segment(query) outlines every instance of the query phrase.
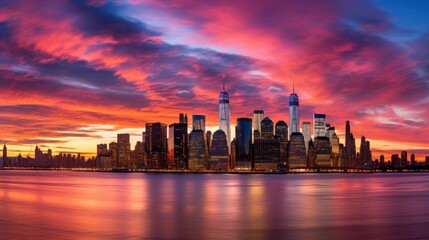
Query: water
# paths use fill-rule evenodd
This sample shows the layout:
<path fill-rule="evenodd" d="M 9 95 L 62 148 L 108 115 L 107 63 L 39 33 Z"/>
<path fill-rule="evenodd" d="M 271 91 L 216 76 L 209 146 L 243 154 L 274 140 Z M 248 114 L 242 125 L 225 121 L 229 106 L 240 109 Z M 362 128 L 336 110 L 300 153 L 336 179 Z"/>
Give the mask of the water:
<path fill-rule="evenodd" d="M 129 173 L 104 173 L 53 171 L 0 171 L 0 239 L 429 239 L 429 174 L 406 173 L 400 174 L 313 174 L 259 175 L 205 174 L 151 174 Z"/>

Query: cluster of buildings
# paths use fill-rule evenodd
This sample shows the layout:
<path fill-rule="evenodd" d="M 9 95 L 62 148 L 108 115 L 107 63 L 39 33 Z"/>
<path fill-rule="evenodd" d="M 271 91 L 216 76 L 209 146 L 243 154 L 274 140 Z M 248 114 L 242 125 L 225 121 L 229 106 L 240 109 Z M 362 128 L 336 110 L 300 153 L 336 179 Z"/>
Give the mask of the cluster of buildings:
<path fill-rule="evenodd" d="M 206 131 L 206 119 L 204 115 L 192 115 L 189 125 L 188 114 L 180 113 L 177 122 L 168 126 L 159 122 L 146 124 L 141 141 L 137 141 L 134 150 L 130 150 L 130 134 L 118 134 L 117 142 L 112 142 L 108 144 L 98 144 L 97 149 L 96 167 L 100 169 L 173 169 L 197 171 L 213 170 L 228 171 L 280 171 L 296 169 L 345 168 L 372 168 L 382 166 L 381 162 L 373 161 L 369 142 L 365 137 L 361 137 L 358 149 L 350 125 L 350 121 L 346 121 L 346 129 L 345 144 L 340 143 L 339 137 L 335 134 L 335 127 L 327 123 L 325 114 L 313 114 L 313 125 L 309 122 L 303 122 L 300 126 L 299 99 L 294 90 L 289 98 L 289 126 L 285 121 L 281 120 L 275 123 L 265 115 L 263 110 L 254 110 L 253 118 L 238 118 L 235 128 L 235 138 L 231 139 L 230 118 L 230 98 L 224 87 L 219 96 L 219 129 L 214 132 Z M 310 134 L 313 127 L 313 136 Z"/>
<path fill-rule="evenodd" d="M 339 138 L 335 132 L 335 127 L 327 123 L 325 114 L 314 114 L 312 123 L 304 121 L 300 126 L 299 99 L 294 90 L 289 97 L 289 124 L 282 120 L 275 123 L 261 110 L 254 110 L 252 118 L 238 118 L 235 128 L 235 138 L 231 139 L 230 114 L 230 98 L 224 87 L 219 96 L 219 129 L 212 133 L 206 130 L 206 119 L 204 115 L 193 115 L 189 124 L 188 115 L 180 112 L 177 122 L 168 126 L 160 122 L 146 123 L 145 130 L 140 141 L 131 150 L 130 134 L 124 133 L 118 134 L 116 142 L 97 144 L 97 157 L 85 160 L 81 155 L 60 154 L 53 157 L 51 149 L 45 154 L 36 146 L 34 159 L 28 156 L 24 158 L 20 155 L 16 158 L 8 158 L 6 145 L 3 150 L 3 160 L 0 165 L 6 167 L 84 168 L 90 168 L 102 170 L 127 170 L 166 169 L 200 171 L 266 171 L 264 172 L 324 169 L 352 169 L 401 168 L 418 165 L 413 153 L 409 163 L 406 151 L 400 155 L 392 155 L 391 160 L 385 163 L 383 154 L 379 160 L 373 161 L 369 141 L 362 135 L 358 148 L 348 120 L 345 127 L 345 144 L 341 143 Z M 429 164 L 429 157 L 425 160 Z M 313 135 L 310 134 L 313 127 Z"/>
<path fill-rule="evenodd" d="M 32 168 L 55 169 L 74 169 L 72 168 L 81 169 L 94 169 L 96 161 L 95 157 L 87 159 L 83 156 L 78 153 L 74 155 L 70 153 L 61 153 L 57 155 L 53 155 L 51 148 L 44 152 L 37 145 L 34 150 L 34 158 L 31 158 L 28 153 L 24 158 L 20 153 L 17 157 L 8 157 L 7 145 L 3 146 L 2 156 L 3 156 L 0 162 L 0 168 L 6 167 L 7 168 Z"/>

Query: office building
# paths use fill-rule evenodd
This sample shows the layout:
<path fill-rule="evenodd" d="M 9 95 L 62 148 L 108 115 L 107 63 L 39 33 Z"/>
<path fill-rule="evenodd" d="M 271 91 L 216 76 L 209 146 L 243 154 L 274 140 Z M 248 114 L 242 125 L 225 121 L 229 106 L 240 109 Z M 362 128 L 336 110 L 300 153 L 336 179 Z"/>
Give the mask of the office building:
<path fill-rule="evenodd" d="M 272 120 L 268 117 L 266 117 L 262 120 L 261 125 L 261 139 L 271 139 L 275 136 L 273 136 L 274 131 L 274 126 Z"/>
<path fill-rule="evenodd" d="M 187 169 L 187 163 L 188 141 L 187 124 L 183 123 L 174 123 L 169 126 L 168 151 L 168 158 L 169 166 L 176 169 Z"/>
<path fill-rule="evenodd" d="M 298 132 L 294 132 L 290 135 L 289 148 L 289 168 L 303 168 L 307 167 L 307 158 L 303 134 Z"/>
<path fill-rule="evenodd" d="M 326 115 L 324 114 L 314 114 L 313 121 L 314 130 L 313 131 L 314 135 L 314 139 L 316 139 L 318 137 L 325 137 L 326 135 Z"/>
<path fill-rule="evenodd" d="M 333 165 L 331 159 L 331 148 L 329 140 L 329 138 L 325 136 L 320 136 L 322 137 L 316 137 L 315 140 L 314 144 L 315 152 L 315 165 L 318 167 L 332 167 Z"/>
<path fill-rule="evenodd" d="M 205 143 L 204 134 L 203 130 L 199 129 L 198 130 L 194 130 L 190 133 L 189 142 L 189 154 L 188 167 L 190 170 L 199 171 L 205 170 L 205 165 L 206 165 L 205 161 L 206 157 L 205 150 Z"/>
<path fill-rule="evenodd" d="M 311 123 L 309 122 L 303 122 L 302 125 L 302 133 L 304 137 L 304 140 L 306 149 L 306 153 L 308 153 L 308 150 L 309 142 L 311 139 Z"/>
<path fill-rule="evenodd" d="M 221 170 L 225 171 L 229 169 L 229 156 L 227 143 L 226 139 L 226 135 L 223 131 L 219 129 L 219 130 L 215 131 L 213 135 L 212 134 L 213 139 L 211 143 L 209 163 L 210 163 L 210 170 Z"/>
<path fill-rule="evenodd" d="M 236 143 L 235 141 L 236 147 L 236 164 L 242 169 L 251 169 L 252 163 L 252 119 L 248 118 L 237 118 L 236 135 Z"/>
<path fill-rule="evenodd" d="M 205 134 L 206 128 L 206 126 L 205 115 L 193 115 L 192 118 L 192 130 L 202 130 Z"/>
<path fill-rule="evenodd" d="M 147 123 L 145 131 L 145 151 L 147 156 L 147 160 L 149 168 L 164 169 L 168 168 L 168 150 L 167 145 L 168 147 L 167 136 L 167 125 L 162 123 L 156 122 L 158 123 Z"/>
<path fill-rule="evenodd" d="M 261 128 L 261 123 L 264 118 L 264 111 L 262 110 L 254 110 L 253 117 L 253 126 L 254 136 L 255 134 L 259 134 L 259 136 L 255 136 L 254 140 L 255 139 L 259 139 L 260 138 Z M 256 132 L 257 130 L 257 133 Z"/>

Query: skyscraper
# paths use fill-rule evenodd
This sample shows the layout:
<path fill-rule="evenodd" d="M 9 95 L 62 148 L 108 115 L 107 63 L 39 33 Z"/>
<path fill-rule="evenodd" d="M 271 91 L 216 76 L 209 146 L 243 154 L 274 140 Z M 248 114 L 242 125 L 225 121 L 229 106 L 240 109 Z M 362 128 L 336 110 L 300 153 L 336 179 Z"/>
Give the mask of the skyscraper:
<path fill-rule="evenodd" d="M 213 135 L 212 136 L 213 139 L 211 143 L 210 154 L 210 170 L 224 170 L 224 171 L 228 170 L 229 166 L 228 162 L 229 158 L 228 153 L 228 148 L 226 140 L 226 136 L 224 132 L 223 131 L 219 129 L 219 130 L 215 131 Z"/>
<path fill-rule="evenodd" d="M 273 138 L 273 134 L 274 126 L 272 121 L 269 117 L 265 117 L 262 121 L 261 124 L 261 139 L 271 139 Z"/>
<path fill-rule="evenodd" d="M 332 145 L 332 137 L 335 132 L 335 127 L 331 126 L 329 125 L 331 124 L 326 124 L 326 135 L 329 139 Z"/>
<path fill-rule="evenodd" d="M 324 114 L 314 114 L 313 122 L 314 128 L 313 132 L 314 134 L 314 139 L 316 139 L 318 137 L 322 137 L 326 136 L 326 115 Z"/>
<path fill-rule="evenodd" d="M 248 118 L 237 118 L 236 137 L 236 161 L 239 167 L 240 168 L 244 168 L 248 169 L 251 168 L 252 160 L 252 119 Z"/>
<path fill-rule="evenodd" d="M 299 112 L 299 100 L 298 95 L 294 92 L 294 88 L 293 86 L 293 91 L 289 97 L 289 120 L 290 134 L 294 133 L 295 132 L 300 132 L 299 129 L 299 117 L 300 119 Z"/>
<path fill-rule="evenodd" d="M 275 126 L 275 138 L 278 138 L 280 141 L 280 162 L 282 166 L 286 166 L 287 165 L 288 155 L 287 149 L 288 147 L 288 137 L 289 139 L 288 131 L 288 127 L 286 123 L 286 122 L 280 120 L 280 121 L 277 122 Z"/>
<path fill-rule="evenodd" d="M 290 135 L 289 150 L 289 168 L 302 168 L 307 166 L 307 159 L 303 134 L 298 132 L 294 132 Z"/>
<path fill-rule="evenodd" d="M 278 170 L 280 163 L 280 138 L 263 138 L 255 140 L 254 145 L 254 170 L 259 171 L 274 171 Z"/>
<path fill-rule="evenodd" d="M 407 151 L 402 151 L 401 154 L 401 165 L 402 167 L 406 167 L 408 164 L 407 165 L 408 161 L 408 156 Z"/>
<path fill-rule="evenodd" d="M 205 122 L 205 115 L 193 115 L 192 118 L 192 130 L 202 130 L 205 134 L 206 129 Z"/>
<path fill-rule="evenodd" d="M 347 159 L 348 167 L 356 166 L 357 164 L 355 161 L 356 151 L 355 140 L 352 133 L 351 134 L 350 122 L 348 121 L 346 121 L 346 144 Z"/>
<path fill-rule="evenodd" d="M 342 166 L 341 162 L 342 163 L 340 155 L 340 145 L 338 136 L 334 133 L 332 136 L 331 141 L 332 153 L 331 157 L 333 161 L 333 166 L 336 167 L 340 167 Z"/>
<path fill-rule="evenodd" d="M 188 117 L 186 113 L 179 113 L 179 123 L 184 124 L 188 125 L 186 124 L 188 124 Z"/>
<path fill-rule="evenodd" d="M 411 165 L 414 166 L 416 165 L 415 156 L 413 152 L 410 157 Z"/>
<path fill-rule="evenodd" d="M 361 140 L 359 160 L 359 165 L 370 165 L 372 160 L 371 157 L 370 144 L 369 140 L 368 142 L 364 136 L 362 136 Z"/>
<path fill-rule="evenodd" d="M 283 139 L 287 140 L 288 138 L 288 127 L 287 123 L 281 120 L 277 122 L 275 126 L 275 135 L 279 137 L 281 138 L 279 139 Z"/>
<path fill-rule="evenodd" d="M 189 146 L 189 153 L 188 168 L 191 170 L 204 170 L 205 168 L 205 156 L 206 158 L 205 149 L 205 139 L 203 130 L 199 129 L 195 130 L 194 130 L 190 133 Z"/>
<path fill-rule="evenodd" d="M 219 98 L 219 129 L 221 129 L 226 135 L 228 146 L 230 146 L 230 114 L 229 95 L 225 89 L 225 85 L 223 85 L 223 91 L 220 93 Z"/>
<path fill-rule="evenodd" d="M 316 166 L 321 167 L 332 167 L 333 165 L 331 159 L 331 149 L 330 145 L 329 138 L 325 136 L 320 136 L 322 137 L 316 137 L 314 142 L 315 148 L 315 162 Z"/>
<path fill-rule="evenodd" d="M 253 128 L 254 132 L 258 131 L 258 133 L 254 133 L 254 134 L 258 134 L 259 132 L 259 136 L 256 136 L 256 138 L 260 138 L 261 128 L 261 123 L 264 117 L 264 111 L 262 110 L 254 110 L 253 119 Z"/>
<path fill-rule="evenodd" d="M 3 155 L 2 161 L 0 167 L 8 166 L 7 161 L 8 163 L 7 156 L 7 149 L 6 144 L 4 144 L 3 149 L 2 155 Z"/>
<path fill-rule="evenodd" d="M 309 142 L 311 138 L 311 123 L 309 122 L 303 122 L 302 125 L 302 131 L 304 138 L 306 150 L 306 153 L 308 153 L 308 150 Z"/>
<path fill-rule="evenodd" d="M 162 123 L 156 122 L 158 123 L 146 123 L 145 140 L 145 150 L 148 160 L 148 164 L 150 168 L 168 168 L 168 153 L 167 144 L 168 146 L 167 139 L 167 125 Z"/>
<path fill-rule="evenodd" d="M 169 165 L 173 166 L 173 168 L 178 169 L 186 169 L 187 165 L 188 139 L 187 124 L 183 123 L 174 123 L 169 126 L 169 130 L 168 147 L 169 151 L 168 152 Z"/>
<path fill-rule="evenodd" d="M 125 168 L 129 167 L 130 159 L 130 135 L 126 133 L 122 134 L 117 134 L 117 152 L 116 167 L 119 168 Z"/>

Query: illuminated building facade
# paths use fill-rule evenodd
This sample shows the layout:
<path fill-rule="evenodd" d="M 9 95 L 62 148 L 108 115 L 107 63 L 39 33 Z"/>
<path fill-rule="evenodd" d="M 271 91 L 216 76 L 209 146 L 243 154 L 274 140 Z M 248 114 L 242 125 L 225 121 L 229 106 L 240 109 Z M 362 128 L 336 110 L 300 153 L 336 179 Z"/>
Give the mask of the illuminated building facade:
<path fill-rule="evenodd" d="M 223 85 L 223 91 L 220 93 L 219 98 L 219 129 L 221 129 L 226 135 L 228 146 L 230 146 L 230 136 L 231 138 L 230 129 L 230 112 L 229 95 L 226 91 L 225 89 L 225 85 Z"/>

